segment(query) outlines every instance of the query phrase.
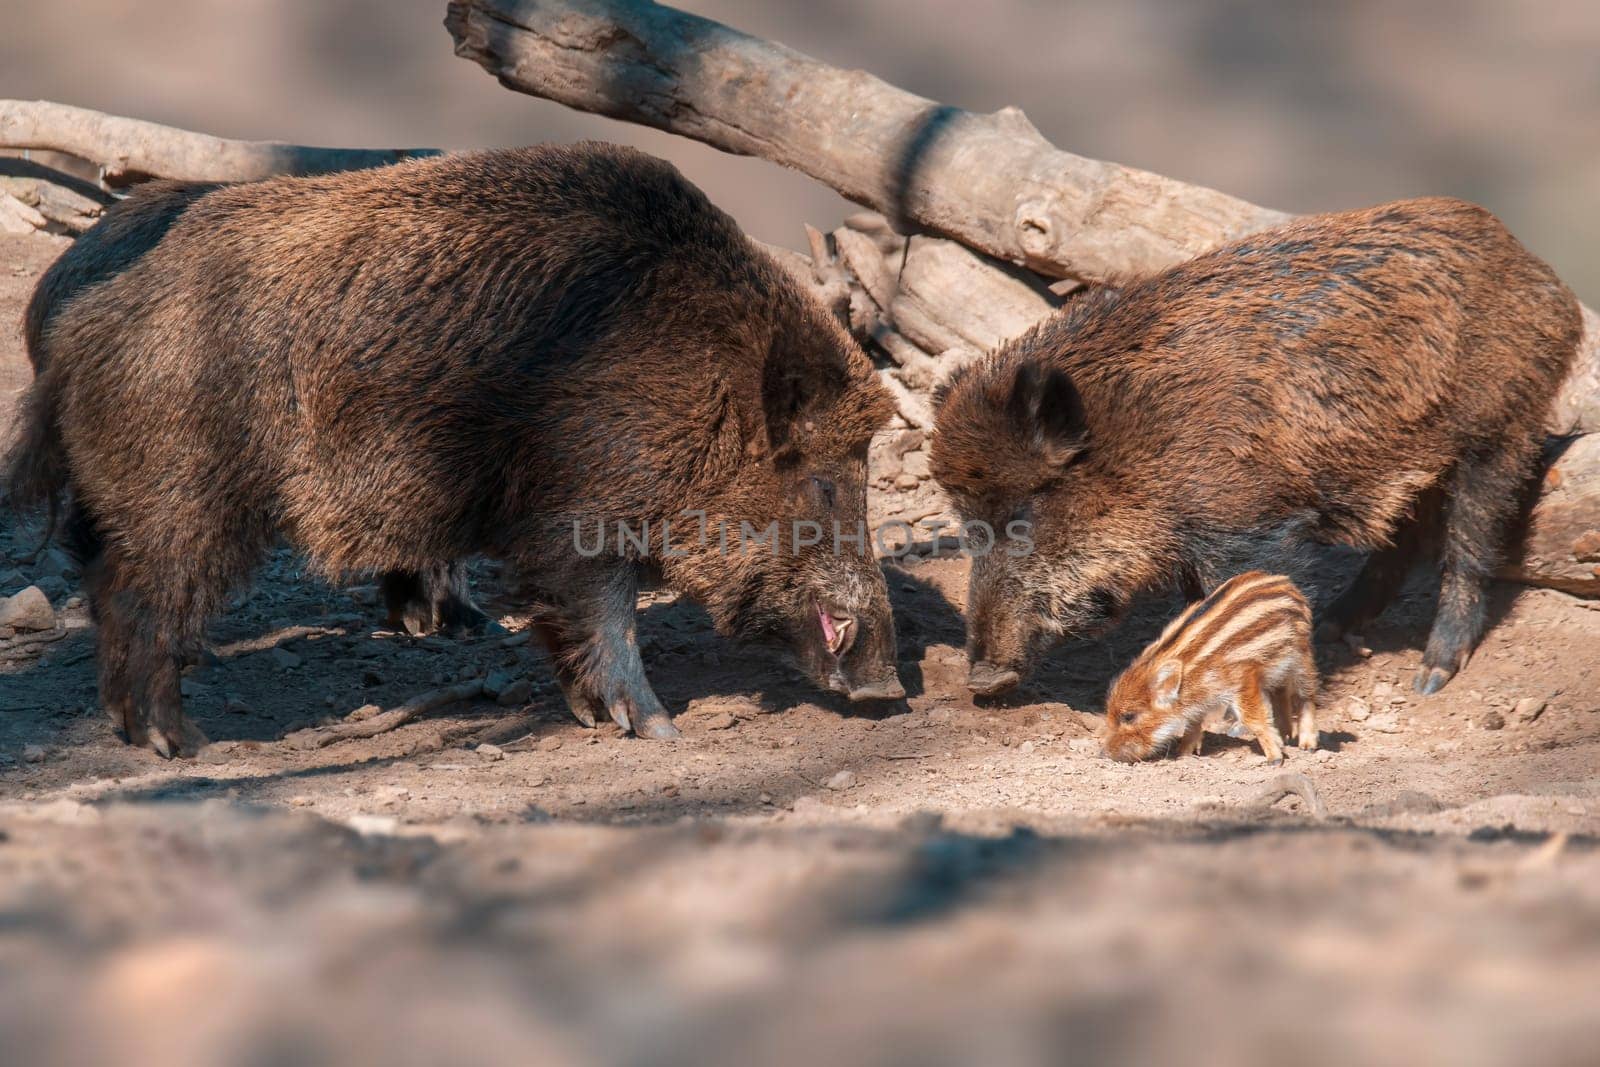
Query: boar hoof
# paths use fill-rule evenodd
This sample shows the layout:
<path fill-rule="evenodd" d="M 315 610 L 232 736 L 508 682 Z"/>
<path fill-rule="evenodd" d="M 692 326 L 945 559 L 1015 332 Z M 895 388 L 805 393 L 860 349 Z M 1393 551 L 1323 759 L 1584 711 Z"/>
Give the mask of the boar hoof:
<path fill-rule="evenodd" d="M 848 699 L 853 702 L 870 701 L 890 701 L 903 699 L 906 693 L 898 678 L 890 677 L 851 689 L 848 693 Z"/>
<path fill-rule="evenodd" d="M 1430 667 L 1424 666 L 1417 674 L 1414 681 L 1414 689 L 1421 695 L 1431 695 L 1440 691 L 1453 676 L 1454 672 L 1442 667 Z"/>
<path fill-rule="evenodd" d="M 972 666 L 969 672 L 968 685 L 969 690 L 978 696 L 990 696 L 997 695 L 1013 688 L 1021 681 L 1018 671 L 1007 669 L 1001 670 L 987 664 L 978 663 Z"/>
<path fill-rule="evenodd" d="M 180 757 L 189 758 L 194 756 L 209 743 L 205 734 L 192 724 L 186 722 L 174 731 L 165 731 L 160 728 L 152 726 L 147 728 L 145 739 L 150 748 L 163 758 L 168 759 Z"/>
<path fill-rule="evenodd" d="M 657 716 L 641 720 L 635 724 L 635 736 L 655 740 L 671 740 L 681 737 L 680 732 L 666 716 Z"/>

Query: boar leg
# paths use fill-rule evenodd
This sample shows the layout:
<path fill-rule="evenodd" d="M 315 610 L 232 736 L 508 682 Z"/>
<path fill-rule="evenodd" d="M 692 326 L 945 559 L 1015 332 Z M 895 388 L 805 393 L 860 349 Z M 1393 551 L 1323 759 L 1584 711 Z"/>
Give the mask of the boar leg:
<path fill-rule="evenodd" d="M 184 655 L 195 641 L 165 621 L 163 614 L 127 583 L 127 566 L 111 551 L 97 558 L 88 571 L 90 596 L 98 626 L 98 651 L 101 702 L 130 745 L 149 746 L 165 757 L 194 755 L 207 740 L 183 713 L 179 685 Z"/>
<path fill-rule="evenodd" d="M 1451 476 L 1443 517 L 1443 541 L 1441 553 L 1441 584 L 1435 617 L 1414 686 L 1424 696 L 1439 691 L 1466 663 L 1485 628 L 1485 596 L 1507 532 L 1533 464 L 1535 448 L 1531 442 L 1520 447 L 1510 445 L 1489 456 L 1470 456 L 1461 462 Z"/>
<path fill-rule="evenodd" d="M 1364 626 L 1378 618 L 1398 593 L 1421 545 L 1424 521 L 1418 518 L 1404 520 L 1397 528 L 1391 544 L 1369 554 L 1356 578 L 1328 609 L 1326 618 L 1342 633 L 1359 633 Z"/>
<path fill-rule="evenodd" d="M 636 638 L 636 607 L 639 578 L 632 566 L 619 565 L 585 573 L 584 596 L 570 598 L 560 617 L 543 621 L 559 630 L 561 650 L 557 661 L 571 666 L 571 692 L 593 696 L 619 726 L 642 738 L 668 739 L 680 736 L 668 713 L 654 693 L 646 677 Z M 591 711 L 586 699 L 573 707 L 581 722 L 584 711 Z"/>
<path fill-rule="evenodd" d="M 565 638 L 560 627 L 550 622 L 539 622 L 534 625 L 534 631 L 550 656 L 553 672 L 575 718 L 583 725 L 592 729 L 597 726 L 597 715 L 604 712 L 604 705 L 582 682 L 573 663 L 574 644 Z"/>
<path fill-rule="evenodd" d="M 499 627 L 472 603 L 464 565 L 455 561 L 431 564 L 420 571 L 389 571 L 382 576 L 381 585 L 387 611 L 386 623 L 390 628 L 418 634 L 440 631 L 462 634 L 491 632 Z"/>
<path fill-rule="evenodd" d="M 1283 762 L 1284 755 L 1282 737 L 1274 720 L 1275 716 L 1272 699 L 1263 686 L 1261 678 L 1257 675 L 1246 679 L 1237 696 L 1237 708 L 1241 722 L 1251 733 L 1260 745 L 1268 763 L 1277 766 Z"/>
<path fill-rule="evenodd" d="M 1192 755 L 1196 756 L 1200 754 L 1204 736 L 1203 717 L 1193 722 L 1180 740 L 1175 752 L 1176 758 L 1183 758 Z"/>

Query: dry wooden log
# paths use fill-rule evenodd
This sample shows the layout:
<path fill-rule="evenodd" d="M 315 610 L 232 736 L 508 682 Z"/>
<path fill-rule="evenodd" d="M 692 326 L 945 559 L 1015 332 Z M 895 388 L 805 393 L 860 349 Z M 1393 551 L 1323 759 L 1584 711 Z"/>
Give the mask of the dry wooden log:
<path fill-rule="evenodd" d="M 691 136 L 726 151 L 767 158 L 816 177 L 851 199 L 1040 272 L 1104 281 L 1147 275 L 1229 239 L 1287 217 L 1282 213 L 1144 171 L 1073 155 L 1053 146 L 1014 108 L 978 115 L 905 92 L 862 71 L 846 71 L 703 18 L 641 0 L 451 0 L 446 21 L 460 55 L 473 59 L 511 88 L 591 111 Z"/>
<path fill-rule="evenodd" d="M 1149 275 L 1240 235 L 1280 222 L 1289 216 L 1215 191 L 1112 163 L 1077 156 L 1054 147 L 1014 108 L 979 115 L 908 93 L 859 70 L 844 70 L 706 19 L 642 0 L 451 0 L 445 22 L 459 55 L 472 59 L 514 90 L 695 138 L 725 151 L 761 157 L 795 168 L 902 223 L 948 235 L 973 249 L 1051 277 L 1110 283 Z M 1600 330 L 1589 329 L 1577 372 L 1562 397 L 1559 433 L 1600 431 Z"/>
<path fill-rule="evenodd" d="M 0 193 L 32 209 L 39 219 L 33 228 L 42 229 L 57 229 L 61 232 L 79 234 L 91 227 L 98 219 L 104 209 L 102 204 L 63 185 L 38 177 L 0 175 Z"/>
<path fill-rule="evenodd" d="M 1528 519 L 1528 527 L 1521 545 L 1520 556 L 1501 570 L 1501 577 L 1589 597 L 1600 596 L 1600 434 L 1589 434 L 1559 443 L 1554 449 L 1558 454 L 1547 472 L 1538 499 Z"/>
<path fill-rule="evenodd" d="M 388 149 L 331 148 L 226 139 L 47 101 L 0 100 L 0 148 L 53 150 L 65 153 L 99 165 L 106 186 L 121 186 L 149 177 L 202 181 L 247 181 L 285 174 L 312 174 L 373 167 L 409 157 L 438 155 L 440 150 L 428 148 Z"/>

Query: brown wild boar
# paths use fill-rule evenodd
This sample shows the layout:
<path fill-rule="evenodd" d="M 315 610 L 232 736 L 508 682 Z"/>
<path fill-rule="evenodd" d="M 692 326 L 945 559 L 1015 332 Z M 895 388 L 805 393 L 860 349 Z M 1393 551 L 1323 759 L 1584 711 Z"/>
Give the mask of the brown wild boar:
<path fill-rule="evenodd" d="M 65 498 L 98 623 L 101 700 L 131 741 L 177 754 L 204 742 L 180 709 L 178 661 L 224 598 L 281 535 L 326 573 L 412 571 L 480 553 L 512 563 L 575 714 L 590 722 L 599 709 L 643 737 L 677 733 L 645 677 L 634 630 L 639 585 L 656 579 L 699 600 L 725 633 L 784 641 L 813 679 L 854 699 L 901 697 L 883 574 L 864 543 L 752 546 L 716 536 L 695 537 L 686 510 L 710 530 L 864 522 L 867 444 L 892 409 L 863 352 L 815 302 L 670 165 L 632 150 L 592 142 L 411 161 L 376 170 L 221 187 L 194 198 L 138 256 L 62 304 L 39 331 L 40 372 L 25 397 L 7 473 L 13 499 L 26 507 Z M 583 546 L 580 529 L 619 524 L 650 537 Z"/>
<path fill-rule="evenodd" d="M 1250 736 L 1256 739 L 1269 763 L 1282 763 L 1284 737 L 1295 736 L 1300 749 L 1315 750 L 1319 739 L 1315 716 L 1317 674 L 1311 646 L 1311 608 L 1290 578 L 1252 571 L 1227 580 L 1203 600 L 1188 607 L 1112 684 L 1108 693 L 1104 750 L 1116 760 L 1132 762 L 1171 752 L 1179 756 L 1198 754 L 1207 717 L 1231 711 Z"/>
<path fill-rule="evenodd" d="M 109 206 L 103 218 L 55 261 L 38 283 L 24 315 L 24 341 L 35 375 L 40 373 L 44 351 L 41 339 L 46 325 L 62 306 L 79 293 L 129 268 L 160 241 L 174 221 L 194 202 L 220 186 L 214 183 L 160 181 L 143 184 L 126 198 Z M 470 633 L 499 628 L 472 604 L 464 570 L 457 562 L 431 564 L 419 571 L 397 571 L 384 574 L 381 585 L 386 601 L 388 625 L 419 633 L 437 630 Z M 85 532 L 67 530 L 70 544 Z"/>
<path fill-rule="evenodd" d="M 967 605 L 971 689 L 982 694 L 1003 691 L 1055 638 L 1097 634 L 1118 619 L 1136 593 L 1176 581 L 1193 599 L 1225 577 L 1310 542 L 1351 545 L 1372 553 L 1359 577 L 1331 610 L 1334 622 L 1351 626 L 1383 609 L 1421 540 L 1436 542 L 1443 573 L 1438 608 L 1415 687 L 1434 693 L 1465 664 L 1484 627 L 1484 591 L 1542 442 L 1542 426 L 1581 336 L 1578 305 L 1568 288 L 1482 208 L 1449 199 L 1419 199 L 1356 212 L 1307 218 L 1239 241 L 1116 292 L 1093 292 L 983 360 L 959 371 L 941 392 L 930 466 L 962 515 L 1002 529 L 1009 520 L 1030 522 L 1033 552 L 995 550 L 973 561 Z"/>

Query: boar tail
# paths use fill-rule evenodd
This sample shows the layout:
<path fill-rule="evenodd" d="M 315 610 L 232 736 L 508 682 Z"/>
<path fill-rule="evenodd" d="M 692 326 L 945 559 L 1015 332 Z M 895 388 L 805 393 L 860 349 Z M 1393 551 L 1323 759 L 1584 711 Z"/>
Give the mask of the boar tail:
<path fill-rule="evenodd" d="M 61 500 L 68 487 L 68 464 L 56 419 L 55 376 L 47 371 L 38 375 L 22 398 L 4 462 L 4 487 L 12 507 L 20 513 L 46 508 L 47 526 L 37 552 L 47 546 L 55 533 Z"/>

